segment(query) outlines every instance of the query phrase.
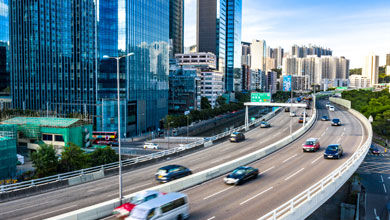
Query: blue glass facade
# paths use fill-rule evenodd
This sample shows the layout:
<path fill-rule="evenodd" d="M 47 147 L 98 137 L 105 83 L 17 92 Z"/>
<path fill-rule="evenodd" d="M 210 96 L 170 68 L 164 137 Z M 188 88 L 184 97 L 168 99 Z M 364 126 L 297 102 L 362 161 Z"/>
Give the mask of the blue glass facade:
<path fill-rule="evenodd" d="M 121 124 L 127 136 L 134 135 L 157 129 L 161 120 L 168 114 L 168 88 L 169 66 L 169 1 L 159 0 L 120 0 L 116 1 L 100 0 L 98 6 L 98 35 L 99 53 L 98 90 L 98 101 L 107 104 L 98 106 L 104 110 L 98 110 L 103 116 L 98 125 L 99 131 L 116 127 L 106 123 L 118 123 L 113 120 L 107 120 L 103 118 L 116 118 L 115 106 L 109 106 L 110 100 L 117 98 L 116 91 L 116 60 L 106 60 L 102 59 L 104 55 L 115 56 L 121 56 L 132 52 L 134 55 L 126 58 L 122 58 L 120 64 L 121 96 L 125 101 L 120 111 L 125 115 L 121 119 Z M 116 105 L 112 101 L 110 105 Z"/>
<path fill-rule="evenodd" d="M 5 88 L 9 87 L 10 82 L 9 69 L 8 65 L 9 63 L 9 25 L 8 4 L 8 0 L 0 0 L 0 92 L 4 90 Z"/>
<path fill-rule="evenodd" d="M 44 110 L 49 106 L 49 111 L 55 111 L 60 117 L 75 112 L 95 115 L 96 89 L 96 32 L 95 5 L 94 0 L 68 0 L 60 1 L 54 0 L 30 1 L 10 0 L 10 18 L 11 94 L 14 107 L 21 109 Z"/>
<path fill-rule="evenodd" d="M 242 0 L 226 0 L 226 65 L 225 84 L 225 88 L 226 92 L 230 92 L 234 91 L 234 79 L 241 79 L 241 34 L 242 12 Z"/>
<path fill-rule="evenodd" d="M 0 42 L 8 42 L 9 40 L 9 32 L 8 28 L 9 24 L 8 5 L 8 0 L 0 0 L 0 38 Z"/>

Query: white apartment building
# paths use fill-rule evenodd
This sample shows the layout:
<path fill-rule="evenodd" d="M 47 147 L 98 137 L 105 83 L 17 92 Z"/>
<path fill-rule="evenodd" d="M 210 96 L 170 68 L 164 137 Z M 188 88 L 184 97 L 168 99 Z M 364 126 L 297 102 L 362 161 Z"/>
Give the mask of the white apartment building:
<path fill-rule="evenodd" d="M 360 75 L 352 75 L 350 76 L 349 77 L 349 87 L 356 89 L 365 88 L 370 87 L 370 81 L 367 77 Z"/>
<path fill-rule="evenodd" d="M 255 69 L 253 70 L 259 69 L 263 71 L 265 71 L 266 65 L 266 49 L 267 51 L 266 42 L 263 40 L 253 40 L 250 47 L 251 57 L 251 69 Z"/>
<path fill-rule="evenodd" d="M 370 82 L 370 86 L 374 86 L 374 84 L 378 84 L 379 72 L 379 56 L 377 55 L 371 54 L 365 57 L 365 64 L 362 71 L 362 76 L 364 76 L 369 79 Z"/>
<path fill-rule="evenodd" d="M 216 101 L 218 97 L 219 96 L 220 96 L 224 93 L 223 86 L 223 73 L 211 70 L 209 71 L 202 71 L 200 74 L 200 81 L 198 91 L 200 92 L 200 96 L 198 96 L 198 101 L 197 99 L 198 107 L 200 110 L 201 98 L 201 97 L 205 97 L 209 100 L 212 107 L 212 108 L 216 107 Z"/>

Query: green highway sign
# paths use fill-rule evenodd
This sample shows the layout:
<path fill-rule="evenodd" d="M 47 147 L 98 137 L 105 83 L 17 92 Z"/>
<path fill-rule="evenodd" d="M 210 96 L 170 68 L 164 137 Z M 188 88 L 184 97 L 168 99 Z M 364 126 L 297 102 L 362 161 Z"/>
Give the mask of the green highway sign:
<path fill-rule="evenodd" d="M 337 87 L 336 90 L 347 90 L 349 88 L 347 87 Z"/>
<path fill-rule="evenodd" d="M 251 93 L 251 102 L 265 102 L 270 103 L 271 101 L 271 94 L 269 93 Z"/>

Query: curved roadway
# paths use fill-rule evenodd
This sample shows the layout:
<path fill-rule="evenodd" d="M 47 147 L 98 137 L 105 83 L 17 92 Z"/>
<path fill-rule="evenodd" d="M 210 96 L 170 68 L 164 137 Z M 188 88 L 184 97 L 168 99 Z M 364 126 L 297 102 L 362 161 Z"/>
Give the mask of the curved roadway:
<path fill-rule="evenodd" d="M 154 179 L 154 173 L 159 167 L 170 164 L 180 164 L 189 167 L 194 172 L 198 172 L 237 158 L 264 147 L 284 137 L 289 134 L 289 124 L 290 120 L 289 113 L 281 112 L 270 120 L 272 128 L 256 128 L 246 133 L 247 140 L 240 143 L 230 143 L 226 141 L 209 148 L 177 158 L 148 166 L 129 172 L 123 174 L 123 192 L 125 195 L 157 185 Z M 7 202 L 0 203 L 0 219 L 24 219 L 26 220 L 47 218 L 113 199 L 118 197 L 118 176 L 112 176 L 100 180 L 40 194 L 41 195 L 32 196 Z M 293 131 L 298 129 L 303 125 L 297 123 L 298 118 L 293 118 Z M 218 183 L 216 189 L 220 188 Z M 197 206 L 194 205 L 195 211 Z"/>

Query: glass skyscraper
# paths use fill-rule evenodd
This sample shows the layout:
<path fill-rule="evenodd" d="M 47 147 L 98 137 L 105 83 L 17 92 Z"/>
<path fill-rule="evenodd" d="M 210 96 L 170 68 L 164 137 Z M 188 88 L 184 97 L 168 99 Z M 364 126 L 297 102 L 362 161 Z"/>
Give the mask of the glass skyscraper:
<path fill-rule="evenodd" d="M 133 135 L 155 130 L 159 127 L 160 121 L 168 114 L 168 93 L 169 61 L 169 1 L 155 0 L 120 0 L 116 1 L 106 0 L 100 0 L 98 6 L 98 35 L 99 53 L 98 90 L 98 101 L 102 103 L 98 108 L 102 118 L 97 126 L 99 130 L 116 129 L 111 125 L 117 123 L 115 103 L 116 95 L 116 63 L 112 60 L 106 60 L 102 59 L 104 55 L 119 56 L 134 52 L 133 56 L 121 59 L 120 66 L 122 110 L 121 124 L 127 136 Z M 113 120 L 104 120 L 110 118 Z"/>
<path fill-rule="evenodd" d="M 242 12 L 242 0 L 226 0 L 226 62 L 225 87 L 226 92 L 231 92 L 235 90 L 234 87 L 234 81 L 241 81 L 241 34 Z M 239 84 L 237 87 L 241 87 Z"/>
<path fill-rule="evenodd" d="M 170 19 L 169 26 L 169 35 L 171 47 L 170 56 L 170 58 L 174 58 L 174 55 L 178 53 L 183 53 L 184 41 L 184 0 L 169 0 L 169 21 Z"/>
<path fill-rule="evenodd" d="M 5 88 L 9 87 L 10 80 L 8 64 L 9 62 L 9 23 L 8 4 L 8 0 L 0 0 L 0 92 L 2 92 Z"/>
<path fill-rule="evenodd" d="M 40 0 L 30 1 L 10 0 L 10 16 L 11 80 L 11 92 L 14 108 L 38 110 L 43 110 L 47 108 L 60 116 L 64 116 L 74 112 L 93 115 L 95 110 L 96 95 L 96 35 L 95 5 L 94 0 Z"/>

